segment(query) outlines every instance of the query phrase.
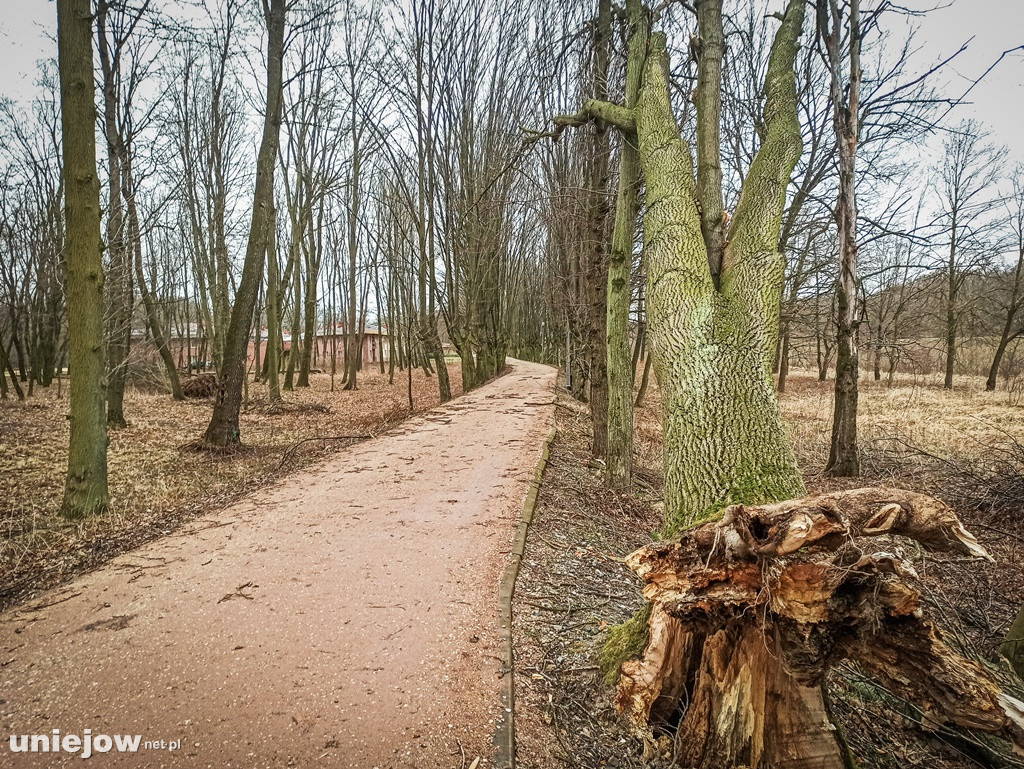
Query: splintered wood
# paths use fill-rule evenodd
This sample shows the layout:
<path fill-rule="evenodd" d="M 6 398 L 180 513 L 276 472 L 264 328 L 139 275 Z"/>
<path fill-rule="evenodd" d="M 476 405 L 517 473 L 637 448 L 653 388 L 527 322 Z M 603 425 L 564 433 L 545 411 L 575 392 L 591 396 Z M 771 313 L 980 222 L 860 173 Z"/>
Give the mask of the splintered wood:
<path fill-rule="evenodd" d="M 752 767 L 845 766 L 844 759 L 827 719 L 821 692 L 826 670 L 841 659 L 851 659 L 895 693 L 920 707 L 928 724 L 950 723 L 993 733 L 1011 741 L 1019 751 L 1024 744 L 1024 704 L 1003 693 L 989 670 L 951 649 L 924 614 L 916 573 L 900 547 L 917 542 L 923 549 L 991 558 L 945 503 L 925 495 L 893 489 L 863 488 L 762 506 L 730 506 L 719 520 L 686 532 L 680 539 L 646 546 L 629 555 L 626 562 L 645 583 L 644 595 L 652 605 L 649 644 L 642 658 L 624 663 L 616 704 L 645 736 L 658 723 L 680 718 L 674 749 L 679 766 L 748 766 Z"/>

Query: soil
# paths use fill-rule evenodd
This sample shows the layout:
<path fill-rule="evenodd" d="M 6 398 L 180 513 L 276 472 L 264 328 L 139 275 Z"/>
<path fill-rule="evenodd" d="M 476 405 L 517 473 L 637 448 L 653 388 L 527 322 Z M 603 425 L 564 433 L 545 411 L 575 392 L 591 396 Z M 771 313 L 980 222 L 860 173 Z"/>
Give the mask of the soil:
<path fill-rule="evenodd" d="M 503 716 L 497 685 L 503 672 L 497 597 L 523 499 L 552 419 L 553 368 L 514 361 L 510 373 L 447 405 L 406 421 L 398 430 L 334 454 L 320 464 L 109 562 L 106 566 L 0 616 L 0 709 L 7 734 L 137 734 L 157 747 L 101 756 L 100 766 L 166 767 L 375 767 L 400 769 L 491 765 L 494 724 Z M 78 754 L 17 755 L 17 766 L 77 765 Z"/>

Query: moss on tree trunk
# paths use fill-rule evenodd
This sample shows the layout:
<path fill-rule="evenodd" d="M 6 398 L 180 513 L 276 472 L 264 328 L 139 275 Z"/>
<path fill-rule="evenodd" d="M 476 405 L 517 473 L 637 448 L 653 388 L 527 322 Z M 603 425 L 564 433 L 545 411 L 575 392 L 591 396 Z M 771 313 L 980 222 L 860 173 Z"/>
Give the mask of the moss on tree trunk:
<path fill-rule="evenodd" d="M 70 434 L 67 477 L 61 513 L 66 517 L 76 518 L 105 511 L 109 503 L 107 480 L 107 437 L 104 405 L 103 316 L 103 277 L 101 253 L 99 185 L 94 129 L 96 118 L 94 98 L 91 22 L 92 12 L 90 0 L 58 0 L 58 42 L 62 116 L 62 143 L 65 178 L 67 285 L 70 338 Z"/>

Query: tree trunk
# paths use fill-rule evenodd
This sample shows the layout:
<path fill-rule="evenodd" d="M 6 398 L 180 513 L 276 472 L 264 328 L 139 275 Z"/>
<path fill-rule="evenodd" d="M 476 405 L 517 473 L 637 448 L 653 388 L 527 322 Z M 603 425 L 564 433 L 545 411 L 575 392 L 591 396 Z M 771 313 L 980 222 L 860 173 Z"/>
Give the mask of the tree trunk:
<path fill-rule="evenodd" d="M 115 89 L 117 73 L 111 62 L 106 27 L 108 0 L 99 0 L 96 14 L 98 47 L 102 74 L 103 124 L 107 150 L 108 182 L 108 207 L 106 225 L 106 246 L 108 253 L 108 289 L 110 310 L 108 315 L 107 344 L 108 354 L 107 423 L 110 428 L 127 427 L 123 409 L 132 321 L 131 271 L 125 235 L 125 222 L 122 190 L 125 149 L 118 127 L 118 102 Z"/>
<path fill-rule="evenodd" d="M 317 279 L 318 275 L 318 264 L 315 252 L 316 247 L 313 230 L 313 220 L 310 216 L 308 223 L 308 233 L 309 243 L 306 258 L 305 284 L 303 294 L 302 323 L 303 321 L 301 356 L 299 362 L 299 371 L 296 383 L 297 387 L 309 387 L 309 377 L 316 348 Z"/>
<path fill-rule="evenodd" d="M 915 704 L 933 720 L 992 732 L 1020 746 L 1024 739 L 1024 713 L 1020 703 L 1004 695 L 992 674 L 947 646 L 935 626 L 928 621 L 912 567 L 884 549 L 877 537 L 906 538 L 929 550 L 992 559 L 946 504 L 934 498 L 900 490 L 867 488 L 759 506 L 731 506 L 720 520 L 689 530 L 676 541 L 645 546 L 627 557 L 626 562 L 645 584 L 644 595 L 652 604 L 648 626 L 650 641 L 642 659 L 625 663 L 615 703 L 646 736 L 648 724 L 683 715 L 674 739 L 677 766 L 722 769 L 744 766 L 753 769 L 839 769 L 853 765 L 848 749 L 829 724 L 822 688 L 831 667 L 847 658 L 859 664 L 898 695 Z"/>
<path fill-rule="evenodd" d="M 25 395 L 10 359 L 9 349 L 0 340 L 0 356 L 2 356 L 2 370 L 0 370 L 0 382 L 3 386 L 2 391 L 2 397 L 6 400 L 8 390 L 4 371 L 10 378 L 11 384 L 19 401 L 25 401 Z"/>
<path fill-rule="evenodd" d="M 608 447 L 609 389 L 608 353 L 607 349 L 609 316 L 608 299 L 610 284 L 608 239 L 609 205 L 609 169 L 611 146 L 608 127 L 601 121 L 595 121 L 591 141 L 589 163 L 589 198 L 587 202 L 587 244 L 583 253 L 582 278 L 585 287 L 589 396 L 592 430 L 592 455 L 598 459 L 605 459 Z M 594 98 L 604 102 L 608 97 L 608 75 L 611 33 L 611 0 L 599 0 L 594 36 L 593 83 Z"/>
<path fill-rule="evenodd" d="M 949 390 L 953 389 L 957 336 L 956 321 L 956 317 L 953 300 L 949 300 L 947 304 L 946 331 L 946 347 L 944 377 L 944 389 Z"/>
<path fill-rule="evenodd" d="M 851 0 L 849 7 L 850 21 L 849 80 L 848 87 L 844 89 L 841 73 L 840 45 L 841 31 L 839 18 L 832 19 L 834 27 L 829 31 L 829 13 L 826 0 L 817 0 L 819 33 L 824 41 L 831 73 L 830 97 L 833 109 L 833 122 L 839 154 L 839 195 L 835 214 L 838 226 L 840 255 L 839 274 L 836 290 L 837 324 L 835 396 L 831 445 L 826 473 L 840 477 L 854 477 L 859 475 L 859 460 L 857 428 L 859 369 L 857 339 L 857 269 L 858 247 L 856 239 L 857 206 L 856 195 L 856 154 L 859 131 L 860 63 L 860 47 L 859 0 Z"/>
<path fill-rule="evenodd" d="M 276 207 L 271 211 L 267 242 L 267 284 L 266 299 L 267 333 L 266 365 L 269 403 L 277 403 L 281 401 L 280 374 L 281 334 L 280 301 L 280 281 L 276 239 Z"/>
<path fill-rule="evenodd" d="M 652 362 L 653 358 L 649 351 L 645 358 L 644 363 L 643 371 L 640 384 L 636 396 L 635 405 L 638 409 L 642 405 L 648 389 Z"/>
<path fill-rule="evenodd" d="M 949 247 L 946 302 L 945 335 L 946 349 L 945 362 L 944 389 L 949 390 L 953 389 L 953 383 L 957 336 L 957 327 L 958 323 L 957 310 L 959 287 L 957 272 L 958 211 L 955 206 L 952 214 L 950 243 Z"/>
<path fill-rule="evenodd" d="M 640 166 L 639 148 L 635 132 L 624 132 L 621 148 L 618 192 L 607 284 L 607 379 L 608 389 L 606 481 L 611 488 L 627 489 L 631 482 L 634 427 L 633 416 L 634 369 L 630 357 L 629 315 L 632 296 L 631 277 L 638 205 Z M 634 110 L 639 98 L 647 47 L 648 30 L 645 10 L 640 0 L 628 0 L 629 36 L 625 96 L 627 109 Z"/>
<path fill-rule="evenodd" d="M 713 278 L 701 229 L 693 194 L 693 172 L 689 151 L 680 136 L 669 104 L 665 76 L 666 56 L 662 34 L 652 38 L 636 120 L 647 193 L 644 233 L 647 276 L 648 325 L 655 368 L 664 403 L 665 489 L 666 531 L 676 531 L 719 513 L 726 503 L 782 499 L 802 492 L 802 483 L 781 418 L 770 371 L 778 333 L 779 297 L 785 262 L 776 249 L 786 181 L 799 156 L 801 144 L 796 111 L 793 66 L 804 6 L 792 0 L 773 49 L 766 85 L 768 122 L 765 141 L 750 169 L 723 256 L 719 284 Z"/>
<path fill-rule="evenodd" d="M 349 328 L 346 337 L 346 355 L 345 390 L 356 390 L 359 361 L 357 346 L 359 342 L 359 336 L 356 332 L 357 324 L 357 277 L 358 255 L 358 218 L 361 199 L 360 192 L 361 172 L 360 135 L 357 126 L 356 104 L 353 99 L 351 124 L 350 128 L 353 142 L 353 156 L 350 192 L 351 196 L 348 217 L 348 321 Z M 352 87 L 355 92 L 354 82 Z"/>
<path fill-rule="evenodd" d="M 285 26 L 285 0 L 269 0 L 266 18 L 268 31 L 267 106 L 258 158 L 253 208 L 245 259 L 226 338 L 223 370 L 219 372 L 218 391 L 211 420 L 204 436 L 204 442 L 215 447 L 228 447 L 241 442 L 239 423 L 243 381 L 246 374 L 246 354 L 247 338 L 262 275 L 270 227 L 273 223 L 274 195 L 274 173 L 279 141 L 282 104 L 282 66 Z"/>
<path fill-rule="evenodd" d="M 107 480 L 107 440 L 104 404 L 103 317 L 103 278 L 101 248 L 100 209 L 94 128 L 97 119 L 94 98 L 91 21 L 92 11 L 90 0 L 59 0 L 57 6 L 63 161 L 65 184 L 67 288 L 70 337 L 70 433 L 67 476 L 61 512 L 64 517 L 76 518 L 105 511 L 109 504 Z"/>
<path fill-rule="evenodd" d="M 302 301 L 301 261 L 297 252 L 297 245 L 293 243 L 292 247 L 293 251 L 291 263 L 292 264 L 293 300 L 292 314 L 290 328 L 290 346 L 286 365 L 284 391 L 290 391 L 294 389 L 295 380 L 296 360 L 300 350 L 299 342 L 300 338 L 298 329 L 300 324 Z"/>
<path fill-rule="evenodd" d="M 1004 329 L 991 364 L 986 382 L 986 391 L 992 391 L 996 390 L 997 378 L 1002 359 L 1009 344 L 1011 338 L 1010 331 L 1010 322 L 1008 322 Z"/>
<path fill-rule="evenodd" d="M 1022 607 L 1015 620 L 1011 625 L 1006 638 L 1000 648 L 1000 653 L 1007 659 L 1014 670 L 1020 678 L 1024 680 L 1024 607 Z"/>
<path fill-rule="evenodd" d="M 778 637 L 765 633 L 755 620 L 734 624 L 705 639 L 689 706 L 675 738 L 677 763 L 681 766 L 703 769 L 733 769 L 740 766 L 770 769 L 844 769 L 849 766 L 837 744 L 825 709 L 820 686 L 804 686 L 789 675 L 779 661 L 782 656 Z"/>
<path fill-rule="evenodd" d="M 786 384 L 789 372 L 790 345 L 791 323 L 787 320 L 782 325 L 782 333 L 780 345 L 778 378 L 777 385 L 777 391 L 783 394 L 786 390 Z"/>

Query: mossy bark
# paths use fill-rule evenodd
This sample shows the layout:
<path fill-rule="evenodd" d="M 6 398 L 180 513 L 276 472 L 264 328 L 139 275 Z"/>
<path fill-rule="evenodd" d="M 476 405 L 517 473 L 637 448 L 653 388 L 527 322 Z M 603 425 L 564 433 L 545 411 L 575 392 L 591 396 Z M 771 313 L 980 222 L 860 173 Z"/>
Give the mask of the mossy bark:
<path fill-rule="evenodd" d="M 670 534 L 716 514 L 728 503 L 772 501 L 802 494 L 803 485 L 781 417 L 770 370 L 778 335 L 778 301 L 784 273 L 784 258 L 776 250 L 788 179 L 802 148 L 796 109 L 794 62 L 803 16 L 803 5 L 791 1 L 771 55 L 766 83 L 765 140 L 749 170 L 723 253 L 718 286 L 711 271 L 695 198 L 695 181 L 689 148 L 679 135 L 666 90 L 667 57 L 663 35 L 652 36 L 641 97 L 635 115 L 647 192 L 647 209 L 644 224 L 649 329 L 656 373 L 662 390 L 665 416 L 665 531 Z"/>
<path fill-rule="evenodd" d="M 1020 678 L 1024 680 L 1024 608 L 1023 606 L 1012 624 L 1003 643 L 1000 648 L 1000 653 L 1007 659 L 1014 670 Z"/>
<path fill-rule="evenodd" d="M 103 337 L 103 276 L 101 250 L 99 185 L 94 129 L 96 118 L 93 77 L 92 12 L 90 0 L 58 0 L 58 47 L 61 94 L 63 164 L 65 175 L 66 244 L 70 371 L 70 433 L 67 475 L 61 514 L 70 519 L 105 511 L 109 504 L 107 477 L 107 439 L 105 413 Z"/>
<path fill-rule="evenodd" d="M 632 297 L 631 279 L 638 207 L 638 191 L 640 179 L 640 159 L 636 131 L 623 131 L 617 199 L 607 282 L 606 350 L 608 390 L 607 449 L 606 457 L 607 483 L 611 488 L 629 488 L 631 477 L 633 445 L 633 401 L 634 367 L 630 352 L 629 314 Z M 640 95 L 649 32 L 646 12 L 640 0 L 628 0 L 629 40 L 625 95 L 627 110 L 634 110 Z"/>

